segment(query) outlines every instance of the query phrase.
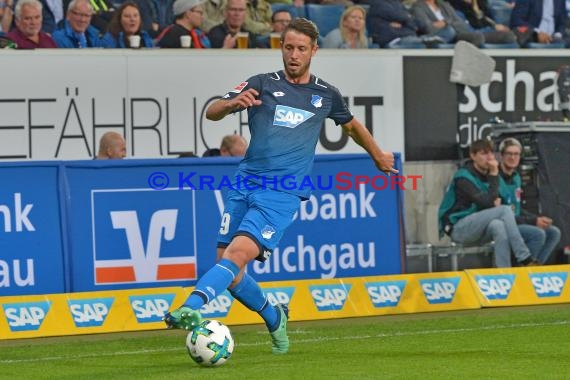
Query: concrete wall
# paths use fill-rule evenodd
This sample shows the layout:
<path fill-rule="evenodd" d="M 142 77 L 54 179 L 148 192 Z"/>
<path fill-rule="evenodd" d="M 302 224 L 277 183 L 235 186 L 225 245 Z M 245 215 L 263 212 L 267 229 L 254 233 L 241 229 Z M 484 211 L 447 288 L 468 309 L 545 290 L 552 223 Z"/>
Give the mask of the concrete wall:
<path fill-rule="evenodd" d="M 420 162 L 404 162 L 404 175 L 421 175 L 422 179 L 418 181 L 418 185 L 417 190 L 406 190 L 404 200 L 406 231 L 407 243 L 430 243 L 434 245 L 440 245 L 450 241 L 446 237 L 440 242 L 437 224 L 437 214 L 438 208 L 446 188 L 450 182 L 452 176 L 457 169 L 457 163 L 454 161 L 424 161 Z"/>

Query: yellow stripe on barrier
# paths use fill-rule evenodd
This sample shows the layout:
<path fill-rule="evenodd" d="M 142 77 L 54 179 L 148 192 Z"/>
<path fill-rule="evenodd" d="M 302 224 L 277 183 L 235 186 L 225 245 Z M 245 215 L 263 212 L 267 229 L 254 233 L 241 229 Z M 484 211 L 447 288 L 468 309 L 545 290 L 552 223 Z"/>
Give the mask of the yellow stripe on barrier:
<path fill-rule="evenodd" d="M 570 270 L 570 265 L 542 267 L 468 270 L 464 272 L 452 272 L 332 279 L 271 282 L 260 284 L 272 305 L 278 302 L 289 304 L 291 321 L 311 320 L 467 309 L 489 307 L 570 302 L 570 290 L 567 284 Z M 168 311 L 181 305 L 193 288 L 170 287 L 62 294 L 0 297 L 0 339 L 8 339 L 130 331 L 163 329 L 162 316 Z M 225 291 L 201 309 L 202 317 L 209 319 L 217 319 L 229 325 L 262 323 L 261 318 L 234 299 L 229 292 Z"/>

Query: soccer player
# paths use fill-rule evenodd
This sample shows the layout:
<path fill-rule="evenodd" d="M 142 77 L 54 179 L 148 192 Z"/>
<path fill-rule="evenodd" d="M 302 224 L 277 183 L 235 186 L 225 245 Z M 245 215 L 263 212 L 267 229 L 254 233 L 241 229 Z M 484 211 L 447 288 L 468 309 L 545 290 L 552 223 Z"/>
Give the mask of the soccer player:
<path fill-rule="evenodd" d="M 287 332 L 288 309 L 286 305 L 271 305 L 254 279 L 244 271 L 247 264 L 255 259 L 265 261 L 278 244 L 303 199 L 308 199 L 310 191 L 306 189 L 276 189 L 262 186 L 264 178 L 303 178 L 310 173 L 321 128 L 326 117 L 330 118 L 368 152 L 378 169 L 387 173 L 396 173 L 393 154 L 381 150 L 363 124 L 353 117 L 338 90 L 309 72 L 311 59 L 317 52 L 318 29 L 313 22 L 299 17 L 290 23 L 282 34 L 281 45 L 284 70 L 253 76 L 209 106 L 206 113 L 208 119 L 217 121 L 232 113 L 247 109 L 251 139 L 249 148 L 237 171 L 237 176 L 253 178 L 248 185 L 229 190 L 218 236 L 218 263 L 200 278 L 194 290 L 181 307 L 166 314 L 164 320 L 168 327 L 190 330 L 201 321 L 199 309 L 228 288 L 233 297 L 263 318 L 271 336 L 273 353 L 279 354 L 286 353 L 290 347 Z"/>

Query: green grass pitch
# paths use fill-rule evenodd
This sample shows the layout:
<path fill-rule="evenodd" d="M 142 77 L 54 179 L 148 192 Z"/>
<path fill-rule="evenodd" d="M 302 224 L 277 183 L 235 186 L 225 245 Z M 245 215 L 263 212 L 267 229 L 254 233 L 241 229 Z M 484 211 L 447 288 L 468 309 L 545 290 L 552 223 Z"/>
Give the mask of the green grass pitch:
<path fill-rule="evenodd" d="M 165 380 L 186 379 L 267 379 L 271 380 L 360 379 L 570 379 L 570 304 L 559 305 L 503 308 L 465 311 L 289 323 L 291 349 L 288 355 L 272 356 L 268 335 L 263 326 L 230 326 L 236 343 L 233 355 L 224 366 L 212 368 L 201 368 L 191 360 L 185 351 L 185 332 L 172 330 L 8 341 L 0 341 L 0 379 L 134 379 L 138 380 L 155 379 Z"/>

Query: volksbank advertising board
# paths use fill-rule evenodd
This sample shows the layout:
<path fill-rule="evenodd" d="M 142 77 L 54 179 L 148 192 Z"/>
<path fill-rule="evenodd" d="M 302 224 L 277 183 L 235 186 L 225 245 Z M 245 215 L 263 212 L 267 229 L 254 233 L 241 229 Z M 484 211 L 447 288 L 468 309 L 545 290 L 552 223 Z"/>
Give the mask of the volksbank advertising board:
<path fill-rule="evenodd" d="M 60 196 L 59 178 L 61 167 L 58 163 L 21 163 L 3 164 L 0 171 L 0 295 L 13 295 L 32 294 L 38 291 L 44 293 L 56 293 L 63 292 L 65 288 L 63 235 Z"/>
<path fill-rule="evenodd" d="M 178 159 L 103 161 L 70 161 L 54 165 L 51 182 L 36 175 L 33 180 L 43 180 L 41 191 L 35 183 L 24 183 L 7 192 L 3 188 L 0 216 L 4 216 L 5 236 L 15 232 L 13 240 L 1 240 L 8 251 L 25 255 L 36 263 L 32 276 L 11 262 L 7 270 L 0 271 L 0 283 L 3 295 L 52 293 L 169 286 L 190 286 L 214 264 L 217 236 L 224 207 L 224 198 L 233 181 L 238 160 L 230 158 Z M 378 172 L 367 155 L 329 155 L 317 157 L 312 178 L 257 179 L 257 184 L 287 188 L 304 186 L 314 189 L 310 197 L 301 207 L 277 249 L 267 261 L 252 263 L 247 270 L 259 281 L 275 281 L 301 279 L 351 277 L 401 273 L 402 188 L 412 188 L 412 184 L 401 183 L 404 177 L 390 177 Z M 35 243 L 35 249 L 20 249 L 30 246 L 24 235 L 33 233 L 27 230 L 16 233 L 16 228 L 29 229 L 36 219 L 46 224 L 34 224 L 36 234 L 42 225 L 42 240 Z M 249 186 L 253 183 L 244 180 L 232 186 Z M 62 194 L 64 212 L 60 212 L 59 190 Z M 11 176 L 16 179 L 25 174 L 17 172 Z M 23 285 L 15 286 L 14 277 Z M 62 168 L 58 178 L 56 168 Z"/>

